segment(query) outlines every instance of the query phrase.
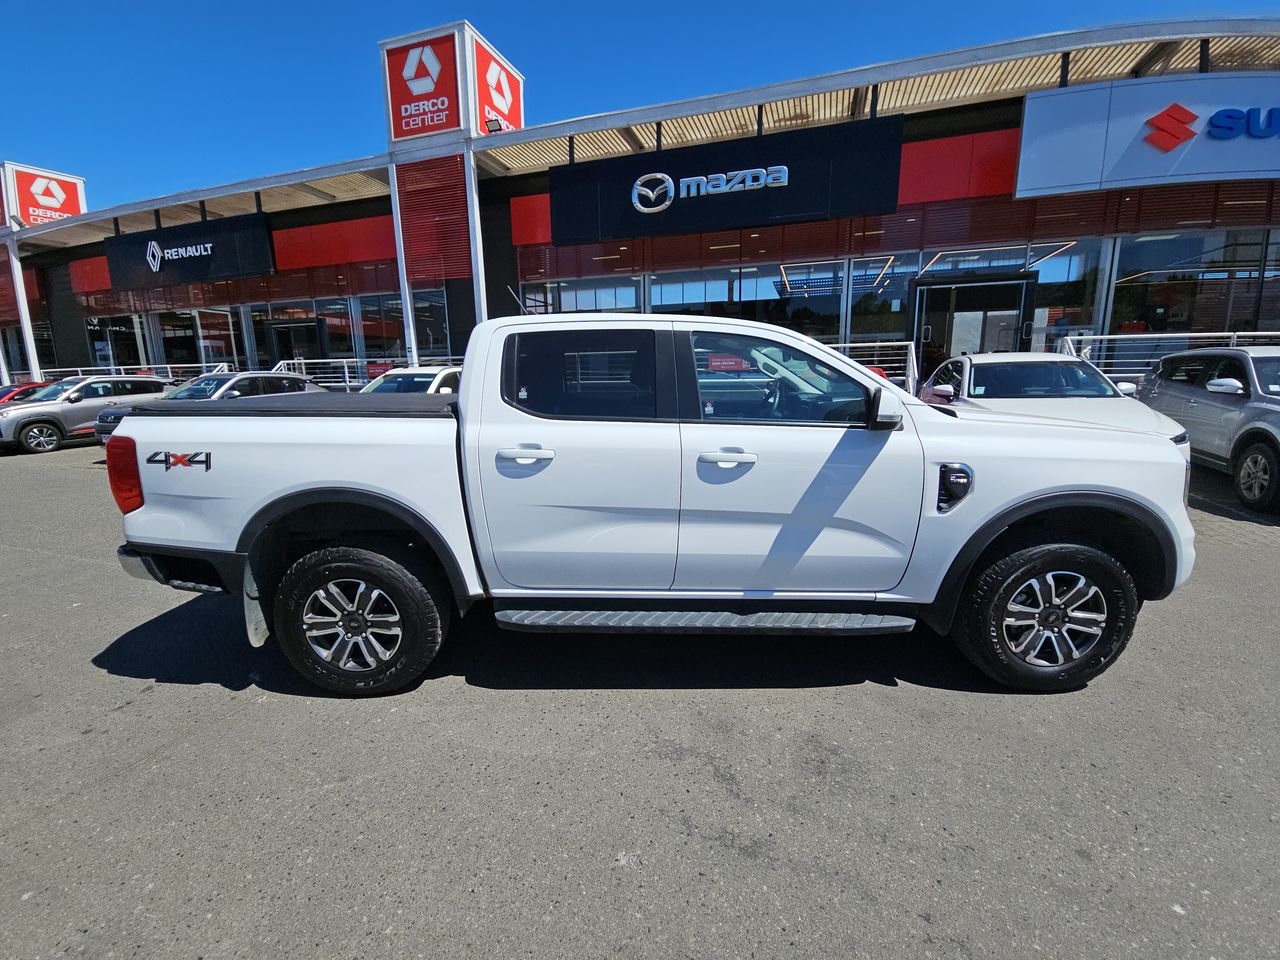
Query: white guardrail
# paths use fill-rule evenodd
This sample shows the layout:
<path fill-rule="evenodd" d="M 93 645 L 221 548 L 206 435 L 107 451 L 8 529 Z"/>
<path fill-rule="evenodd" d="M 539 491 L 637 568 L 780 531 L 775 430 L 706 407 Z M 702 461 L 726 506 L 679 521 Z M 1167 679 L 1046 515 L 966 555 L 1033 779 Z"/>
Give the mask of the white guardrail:
<path fill-rule="evenodd" d="M 884 371 L 887 378 L 910 393 L 916 392 L 918 377 L 916 346 L 912 341 L 874 341 L 831 344 L 831 347 L 864 366 L 877 367 Z"/>
<path fill-rule="evenodd" d="M 54 368 L 44 368 L 42 372 L 46 380 L 56 380 L 74 376 L 115 376 L 138 375 L 155 376 L 170 380 L 186 380 L 204 374 L 226 373 L 232 370 L 227 362 L 214 363 L 128 365 Z"/>
<path fill-rule="evenodd" d="M 351 391 L 359 389 L 378 376 L 393 368 L 411 365 L 406 357 L 364 359 L 352 358 L 320 360 L 314 359 L 282 360 L 272 368 L 273 372 L 288 372 L 308 377 L 315 383 L 330 389 Z M 419 357 L 418 366 L 461 366 L 462 357 L 429 357 Z"/>
<path fill-rule="evenodd" d="M 1264 345 L 1280 345 L 1280 331 L 1253 333 L 1180 333 L 1093 335 L 1066 336 L 1058 341 L 1058 352 L 1080 357 L 1091 362 L 1112 380 L 1138 381 L 1166 355 L 1190 349 L 1201 348 Z"/>

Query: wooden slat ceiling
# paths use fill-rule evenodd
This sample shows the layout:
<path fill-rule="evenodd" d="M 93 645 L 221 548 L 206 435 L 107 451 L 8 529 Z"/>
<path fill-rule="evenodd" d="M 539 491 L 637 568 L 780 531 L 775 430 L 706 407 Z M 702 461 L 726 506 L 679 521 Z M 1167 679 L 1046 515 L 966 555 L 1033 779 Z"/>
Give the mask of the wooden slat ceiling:
<path fill-rule="evenodd" d="M 879 114 L 909 113 L 1012 97 L 1058 85 L 1060 73 L 1060 54 L 1050 53 L 884 82 L 879 85 L 878 106 Z M 1070 76 L 1072 85 L 1112 80 L 1130 76 L 1196 72 L 1199 67 L 1200 46 L 1196 38 L 1175 41 L 1122 43 L 1082 48 L 1070 52 Z M 812 94 L 763 104 L 763 131 L 770 132 L 833 123 L 869 116 L 869 90 L 856 88 Z M 661 137 L 665 148 L 752 135 L 756 130 L 756 110 L 746 107 L 663 120 Z M 1210 56 L 1215 71 L 1280 69 L 1280 38 L 1272 37 L 1211 38 Z M 509 173 L 537 172 L 569 161 L 568 137 L 556 137 L 483 151 L 491 166 Z M 656 144 L 656 124 L 651 123 L 622 130 L 604 130 L 574 135 L 574 155 L 578 161 L 652 150 Z"/>

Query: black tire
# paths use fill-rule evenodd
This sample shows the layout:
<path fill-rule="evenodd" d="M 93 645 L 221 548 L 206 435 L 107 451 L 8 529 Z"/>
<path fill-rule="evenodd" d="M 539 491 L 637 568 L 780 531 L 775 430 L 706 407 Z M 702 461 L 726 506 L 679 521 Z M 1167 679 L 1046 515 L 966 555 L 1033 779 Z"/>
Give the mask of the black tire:
<path fill-rule="evenodd" d="M 1102 673 L 1117 659 L 1129 641 L 1140 604 L 1133 579 L 1123 565 L 1108 553 L 1089 545 L 1059 542 L 1012 549 L 1007 555 L 984 560 L 972 576 L 958 612 L 952 637 L 966 657 L 993 680 L 1017 690 L 1052 692 L 1078 688 Z M 1034 618 L 1021 610 L 1036 607 L 1036 592 L 1029 583 L 1038 577 L 1041 596 L 1052 589 L 1065 604 L 1046 602 Z M 1041 627 L 1025 627 L 1027 620 L 1048 628 L 1051 635 L 1047 639 Z M 1077 595 L 1078 577 L 1098 592 L 1081 589 Z M 1005 626 L 1006 615 L 1023 625 Z M 1084 629 L 1102 629 L 1094 638 Z M 1063 614 L 1068 607 L 1076 608 L 1069 618 Z M 1076 598 L 1088 594 L 1087 602 Z"/>
<path fill-rule="evenodd" d="M 287 658 L 305 679 L 323 688 L 359 697 L 401 689 L 420 677 L 439 650 L 449 625 L 448 590 L 410 551 L 389 547 L 374 550 L 351 547 L 329 547 L 309 553 L 292 565 L 281 582 L 274 600 L 274 632 Z M 343 666 L 326 660 L 307 637 L 303 622 L 309 606 L 312 616 L 318 611 L 340 623 L 336 631 L 314 637 L 323 649 L 332 637 L 336 638 L 329 654 Z M 349 611 L 330 594 L 316 599 L 317 591 L 326 591 L 332 582 L 348 601 L 355 599 L 356 610 Z M 391 612 L 398 616 L 401 633 L 393 650 L 385 618 Z M 363 627 L 328 616 L 331 609 L 342 610 L 344 617 L 369 615 Z M 363 611 L 359 608 L 372 597 L 374 605 Z M 367 585 L 363 594 L 353 585 L 359 581 Z M 390 607 L 373 594 L 380 590 Z M 324 629 L 325 621 L 312 621 Z M 372 626 L 381 617 L 381 626 Z"/>
<path fill-rule="evenodd" d="M 17 439 L 24 451 L 33 454 L 53 452 L 60 448 L 64 438 L 61 431 L 53 424 L 45 422 L 36 422 L 24 426 L 17 432 Z"/>
<path fill-rule="evenodd" d="M 1280 459 L 1274 446 L 1260 441 L 1249 446 L 1237 457 L 1233 467 L 1233 477 L 1236 494 L 1240 502 L 1251 509 L 1262 511 L 1273 511 L 1280 507 Z"/>

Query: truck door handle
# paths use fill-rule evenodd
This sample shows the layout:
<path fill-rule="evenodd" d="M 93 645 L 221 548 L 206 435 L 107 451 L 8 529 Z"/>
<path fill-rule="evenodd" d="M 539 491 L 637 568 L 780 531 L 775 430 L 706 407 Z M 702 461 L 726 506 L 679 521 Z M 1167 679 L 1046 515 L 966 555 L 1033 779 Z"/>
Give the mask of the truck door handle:
<path fill-rule="evenodd" d="M 555 458 L 556 453 L 554 449 L 535 447 L 519 447 L 497 449 L 497 456 L 501 459 L 514 461 L 520 464 L 527 465 L 539 461 L 549 461 Z"/>
<path fill-rule="evenodd" d="M 758 461 L 757 454 L 740 451 L 719 450 L 721 451 L 708 451 L 700 453 L 698 457 L 699 462 L 717 464 L 723 468 L 730 468 L 742 464 L 752 464 Z"/>
<path fill-rule="evenodd" d="M 1194 406 L 1198 405 L 1198 401 L 1194 399 L 1190 399 L 1186 402 L 1188 406 Z"/>

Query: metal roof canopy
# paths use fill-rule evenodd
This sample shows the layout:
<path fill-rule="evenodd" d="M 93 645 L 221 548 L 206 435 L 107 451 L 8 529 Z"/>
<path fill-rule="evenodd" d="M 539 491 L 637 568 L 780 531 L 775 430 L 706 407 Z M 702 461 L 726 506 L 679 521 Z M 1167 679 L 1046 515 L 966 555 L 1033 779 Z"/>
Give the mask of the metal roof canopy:
<path fill-rule="evenodd" d="M 505 175 L 535 172 L 570 162 L 569 137 L 577 161 L 657 150 L 659 122 L 664 148 L 870 117 L 874 98 L 878 115 L 910 113 L 1006 98 L 1058 86 L 1062 80 L 1063 54 L 1067 54 L 1068 81 L 1073 85 L 1132 77 L 1194 72 L 1200 69 L 1200 40 L 1208 40 L 1210 67 L 1215 71 L 1280 69 L 1280 18 L 1220 18 L 1154 22 L 1057 33 L 863 67 L 809 78 L 493 134 L 476 144 L 477 158 L 491 173 Z"/>
<path fill-rule="evenodd" d="M 862 118 L 871 114 L 874 87 L 878 114 L 908 113 L 1011 97 L 1059 85 L 1064 54 L 1068 54 L 1070 83 L 1198 71 L 1201 40 L 1208 40 L 1211 66 L 1215 71 L 1280 69 L 1280 18 L 1220 18 L 1165 21 L 1057 33 L 874 65 L 798 80 L 491 134 L 472 141 L 477 160 L 489 174 L 508 175 L 540 171 L 569 161 L 569 138 L 573 138 L 575 159 L 582 160 L 657 150 L 659 123 L 664 148 Z M 124 204 L 18 232 L 22 246 L 31 250 L 61 248 L 96 242 L 115 233 L 116 219 L 122 234 L 154 229 L 158 210 L 161 226 L 199 221 L 201 201 L 209 218 L 253 212 L 260 193 L 263 211 L 270 212 L 389 195 L 387 152 L 364 158 Z M 461 136 L 444 133 L 396 150 L 400 163 L 464 149 Z M 12 232 L 3 224 L 0 239 Z"/>
<path fill-rule="evenodd" d="M 386 155 L 186 192 L 92 212 L 37 227 L 26 227 L 16 232 L 25 250 L 62 248 L 98 242 L 115 234 L 117 220 L 121 234 L 155 230 L 157 213 L 162 228 L 201 221 L 201 202 L 208 220 L 257 212 L 259 195 L 263 211 L 268 213 L 390 195 Z"/>

